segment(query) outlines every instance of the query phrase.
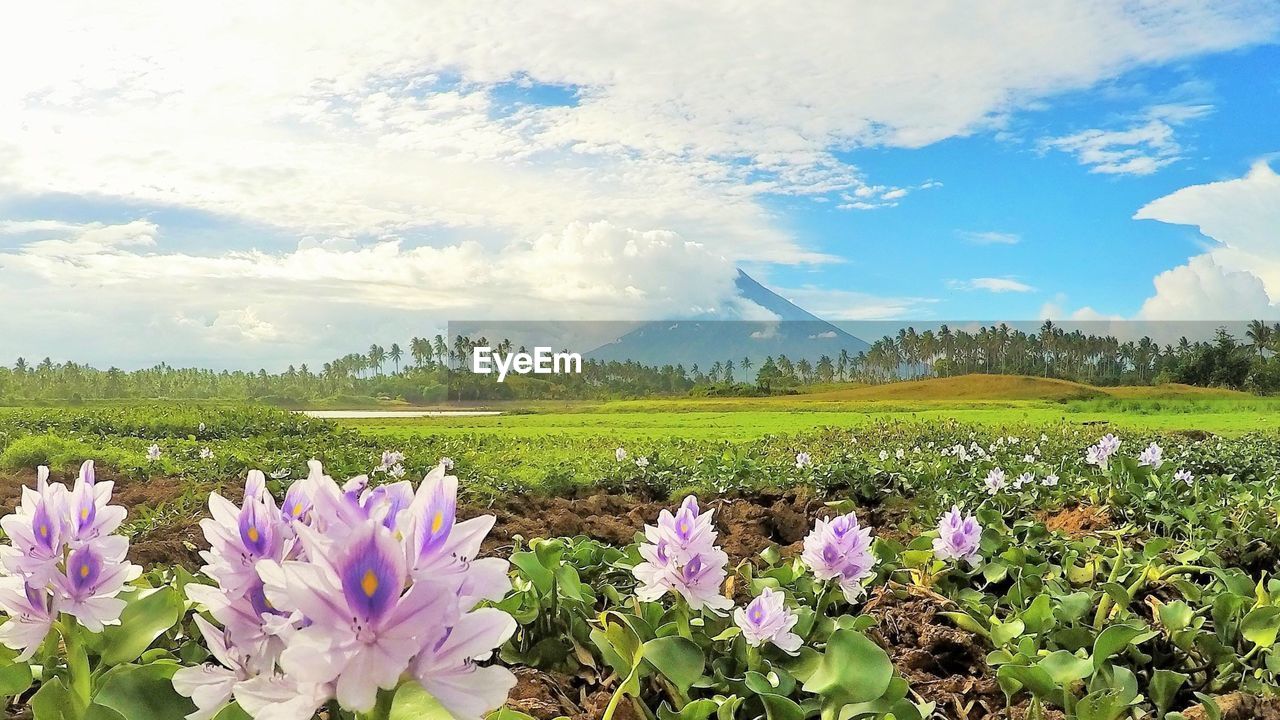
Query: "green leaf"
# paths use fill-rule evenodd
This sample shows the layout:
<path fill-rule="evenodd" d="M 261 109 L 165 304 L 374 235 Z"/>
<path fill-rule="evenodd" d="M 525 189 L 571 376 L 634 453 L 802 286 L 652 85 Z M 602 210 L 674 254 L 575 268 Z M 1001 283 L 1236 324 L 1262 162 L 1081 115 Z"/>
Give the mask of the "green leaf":
<path fill-rule="evenodd" d="M 535 553 L 527 551 L 513 553 L 510 557 L 510 562 L 526 575 L 541 595 L 550 594 L 555 577 L 552 571 L 543 565 Z"/>
<path fill-rule="evenodd" d="M 78 720 L 80 713 L 76 699 L 65 686 L 60 678 L 54 678 L 42 685 L 32 698 L 29 704 L 33 714 L 34 720 Z"/>
<path fill-rule="evenodd" d="M 642 656 L 684 693 L 701 677 L 704 669 L 705 657 L 701 649 L 693 641 L 677 636 L 669 636 L 648 641 L 643 645 Z"/>
<path fill-rule="evenodd" d="M 1093 665 L 1088 658 L 1080 658 L 1065 650 L 1059 650 L 1052 653 L 1040 661 L 1037 666 L 1045 670 L 1056 683 L 1065 687 L 1078 680 L 1085 679 L 1094 673 Z"/>
<path fill-rule="evenodd" d="M 1180 601 L 1176 601 L 1160 606 L 1159 615 L 1161 624 L 1172 634 L 1184 629 L 1190 624 L 1194 616 L 1194 611 L 1187 603 Z"/>
<path fill-rule="evenodd" d="M 1240 626 L 1241 634 L 1248 640 L 1256 645 L 1267 648 L 1275 644 L 1280 627 L 1280 607 L 1274 606 L 1263 606 L 1254 608 L 1245 616 Z"/>
<path fill-rule="evenodd" d="M 116 711 L 102 705 L 96 704 L 91 704 L 84 715 L 84 720 L 129 720 Z"/>
<path fill-rule="evenodd" d="M 1141 628 L 1128 625 L 1117 625 L 1109 627 L 1099 634 L 1093 645 L 1092 661 L 1095 669 L 1100 668 L 1105 661 L 1113 655 L 1127 648 L 1132 641 L 1144 632 Z"/>
<path fill-rule="evenodd" d="M 1189 679 L 1188 675 L 1164 669 L 1159 669 L 1154 672 L 1149 685 L 1149 693 L 1158 710 L 1157 717 L 1163 717 L 1172 705 L 1177 694 L 1185 682 Z"/>
<path fill-rule="evenodd" d="M 1127 705 L 1122 701 L 1119 691 L 1109 689 L 1092 692 L 1080 701 L 1076 707 L 1076 717 L 1080 720 L 1116 720 L 1125 712 Z"/>
<path fill-rule="evenodd" d="M 1001 647 L 1024 632 L 1025 626 L 1021 620 L 1016 619 L 1003 623 L 998 622 L 993 617 L 990 635 L 992 643 L 997 647 Z"/>
<path fill-rule="evenodd" d="M 716 701 L 704 698 L 689 703 L 678 713 L 665 703 L 659 707 L 657 715 L 660 720 L 704 720 L 714 714 L 719 706 Z"/>
<path fill-rule="evenodd" d="M 121 665 L 137 660 L 157 638 L 176 625 L 185 613 L 185 603 L 179 592 L 169 586 L 144 595 L 145 591 L 132 592 L 121 596 L 128 603 L 122 613 L 119 625 L 107 627 L 94 644 L 100 655 L 102 665 L 109 666 Z"/>
<path fill-rule="evenodd" d="M 850 630 L 837 630 L 829 637 L 826 649 L 818 666 L 802 687 L 805 691 L 845 704 L 867 702 L 879 698 L 888 688 L 892 679 L 893 667 L 888 655 L 878 646 L 861 633 Z"/>
<path fill-rule="evenodd" d="M 417 682 L 405 682 L 395 692 L 390 713 L 390 720 L 454 720 L 453 716 L 434 698 L 428 693 Z"/>
<path fill-rule="evenodd" d="M 30 667 L 27 663 L 11 663 L 0 668 L 0 698 L 15 696 L 24 692 L 31 686 L 33 679 Z"/>
<path fill-rule="evenodd" d="M 758 695 L 765 708 L 767 720 L 804 720 L 806 714 L 799 704 L 788 698 L 775 694 L 762 694 Z"/>
<path fill-rule="evenodd" d="M 107 671 L 98 681 L 99 689 L 93 699 L 94 703 L 114 710 L 130 720 L 181 720 L 196 709 L 191 701 L 174 690 L 171 679 L 179 667 L 176 663 L 164 662 L 145 665 L 119 665 Z"/>
<path fill-rule="evenodd" d="M 519 711 L 504 707 L 490 714 L 486 720 L 537 720 L 529 715 Z"/>
<path fill-rule="evenodd" d="M 1007 664 L 1000 667 L 997 671 L 997 679 L 1007 695 L 1012 696 L 1019 688 L 1024 688 L 1032 694 L 1043 699 L 1057 699 L 1059 692 L 1058 686 L 1047 671 L 1037 666 L 1024 666 Z M 1011 681 L 1016 685 L 1008 686 Z"/>
<path fill-rule="evenodd" d="M 1050 629 L 1053 624 L 1053 610 L 1050 596 L 1046 594 L 1039 594 L 1032 602 L 1021 618 L 1028 632 L 1039 634 Z"/>
<path fill-rule="evenodd" d="M 251 716 L 240 707 L 238 703 L 232 703 L 223 709 L 215 716 L 213 720 L 252 720 Z"/>

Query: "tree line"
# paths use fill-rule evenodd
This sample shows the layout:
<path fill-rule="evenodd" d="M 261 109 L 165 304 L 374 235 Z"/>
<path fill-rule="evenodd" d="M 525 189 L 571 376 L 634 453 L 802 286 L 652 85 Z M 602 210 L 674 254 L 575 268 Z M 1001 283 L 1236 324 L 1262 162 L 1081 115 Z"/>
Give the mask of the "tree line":
<path fill-rule="evenodd" d="M 1048 320 L 1034 333 L 996 324 L 969 331 L 944 326 L 919 332 L 911 326 L 877 340 L 864 352 L 792 358 L 784 354 L 758 359 L 747 356 L 716 361 L 709 366 L 674 364 L 648 366 L 632 361 L 584 360 L 582 374 L 546 376 L 509 376 L 504 384 L 466 369 L 474 347 L 489 346 L 503 354 L 527 351 L 505 339 L 493 345 L 485 337 L 413 337 L 406 346 L 373 344 L 364 353 L 351 353 L 322 364 L 317 370 L 304 363 L 277 373 L 172 367 L 164 363 L 143 370 L 99 369 L 72 362 L 54 363 L 49 357 L 33 364 L 19 357 L 12 367 L 0 367 L 0 402 L 69 402 L 124 398 L 160 398 L 258 400 L 284 405 L 344 404 L 399 399 L 410 403 L 506 399 L 603 399 L 623 397 L 694 395 L 753 395 L 792 392 L 805 385 L 845 382 L 878 383 L 979 373 L 1033 375 L 1066 379 L 1100 385 L 1178 383 L 1249 390 L 1261 393 L 1280 392 L 1280 323 L 1251 322 L 1241 340 L 1220 328 L 1213 339 L 1160 345 L 1148 337 L 1123 341 L 1111 336 L 1068 332 Z"/>

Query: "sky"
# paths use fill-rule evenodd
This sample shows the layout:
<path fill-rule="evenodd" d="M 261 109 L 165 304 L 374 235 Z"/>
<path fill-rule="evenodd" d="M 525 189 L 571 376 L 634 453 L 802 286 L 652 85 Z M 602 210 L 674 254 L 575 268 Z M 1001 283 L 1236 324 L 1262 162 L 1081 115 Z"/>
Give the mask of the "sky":
<path fill-rule="evenodd" d="M 629 319 L 755 316 L 733 296 L 738 267 L 800 306 L 830 320 L 1280 320 L 1280 0 L 1231 2 L 993 1 L 963 4 L 686 2 L 231 2 L 203 5 L 147 1 L 22 4 L 0 10 L 0 160 L 0 354 L 134 368 L 156 364 L 275 369 L 443 331 L 448 320 Z"/>

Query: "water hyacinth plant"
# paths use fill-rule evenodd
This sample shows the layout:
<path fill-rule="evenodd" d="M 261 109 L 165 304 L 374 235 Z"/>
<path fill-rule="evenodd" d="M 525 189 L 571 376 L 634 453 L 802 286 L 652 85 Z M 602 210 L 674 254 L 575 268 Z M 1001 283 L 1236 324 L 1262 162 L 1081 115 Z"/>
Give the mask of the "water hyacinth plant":
<path fill-rule="evenodd" d="M 856 602 L 864 593 L 863 582 L 872 575 L 875 559 L 871 552 L 871 529 L 860 527 L 855 513 L 849 513 L 830 520 L 820 519 L 804 540 L 802 559 L 818 580 L 823 582 L 834 581 L 839 586 L 848 602 Z"/>
<path fill-rule="evenodd" d="M 49 482 L 48 468 L 38 468 L 36 488 L 23 487 L 21 503 L 15 512 L 0 520 L 9 543 L 0 547 L 0 608 L 9 618 L 0 628 L 0 643 L 18 652 L 18 662 L 30 661 L 52 641 L 62 640 L 63 654 L 45 653 L 44 667 L 64 675 L 54 687 L 67 688 L 66 700 L 74 712 L 84 712 L 91 702 L 92 688 L 89 661 L 85 647 L 86 633 L 100 633 L 108 626 L 117 625 L 127 602 L 119 597 L 127 583 L 138 578 L 142 569 L 126 560 L 130 541 L 116 532 L 127 516 L 124 508 L 110 504 L 114 485 L 111 481 L 97 482 L 93 461 L 85 461 L 72 488 Z M 63 662 L 66 670 L 55 669 Z"/>
<path fill-rule="evenodd" d="M 641 584 L 636 590 L 637 597 L 644 601 L 654 601 L 671 591 L 695 610 L 706 608 L 714 612 L 732 608 L 732 602 L 721 594 L 721 587 L 726 577 L 727 554 L 715 544 L 718 533 L 713 526 L 714 511 L 701 512 L 696 497 L 688 495 L 674 515 L 668 510 L 662 510 L 656 525 L 646 525 L 644 531 L 647 542 L 639 547 L 639 551 L 644 560 L 632 570 Z"/>
<path fill-rule="evenodd" d="M 284 508 L 277 508 L 259 472 L 251 473 L 239 508 L 216 493 L 210 497 L 210 518 L 201 524 L 210 546 L 203 571 L 217 586 L 188 585 L 187 594 L 217 622 L 197 621 L 217 663 L 182 669 L 172 678 L 175 688 L 199 706 L 194 720 L 212 717 L 233 701 L 253 718 L 309 718 L 325 703 L 373 718 L 388 718 L 397 688 L 407 682 L 416 683 L 457 718 L 478 718 L 502 704 L 515 679 L 506 668 L 479 665 L 515 631 L 515 622 L 499 609 L 475 607 L 483 601 L 500 599 L 510 587 L 506 560 L 477 558 L 481 543 L 494 523 L 492 515 L 456 523 L 457 480 L 440 465 L 415 489 L 408 481 L 368 488 L 366 478 L 354 478 L 341 487 L 313 461 L 310 474 L 287 489 Z"/>

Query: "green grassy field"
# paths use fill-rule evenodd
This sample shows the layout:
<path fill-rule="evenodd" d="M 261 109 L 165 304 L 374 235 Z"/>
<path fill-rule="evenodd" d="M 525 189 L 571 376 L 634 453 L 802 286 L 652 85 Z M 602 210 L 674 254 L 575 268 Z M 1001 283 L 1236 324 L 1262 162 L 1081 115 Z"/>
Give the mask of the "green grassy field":
<path fill-rule="evenodd" d="M 1173 386 L 1133 388 L 1098 388 L 1062 381 L 1020 377 L 972 376 L 875 386 L 830 387 L 799 395 L 762 398 L 657 399 L 595 403 L 563 403 L 516 407 L 518 413 L 494 417 L 407 418 L 342 420 L 341 424 L 369 434 L 391 437 L 479 433 L 534 438 L 547 435 L 610 436 L 625 439 L 671 437 L 694 439 L 747 440 L 769 434 L 792 433 L 828 426 L 853 428 L 880 420 L 956 420 L 989 426 L 1109 423 L 1120 429 L 1205 431 L 1229 436 L 1280 429 L 1280 398 L 1262 398 L 1235 392 Z"/>

